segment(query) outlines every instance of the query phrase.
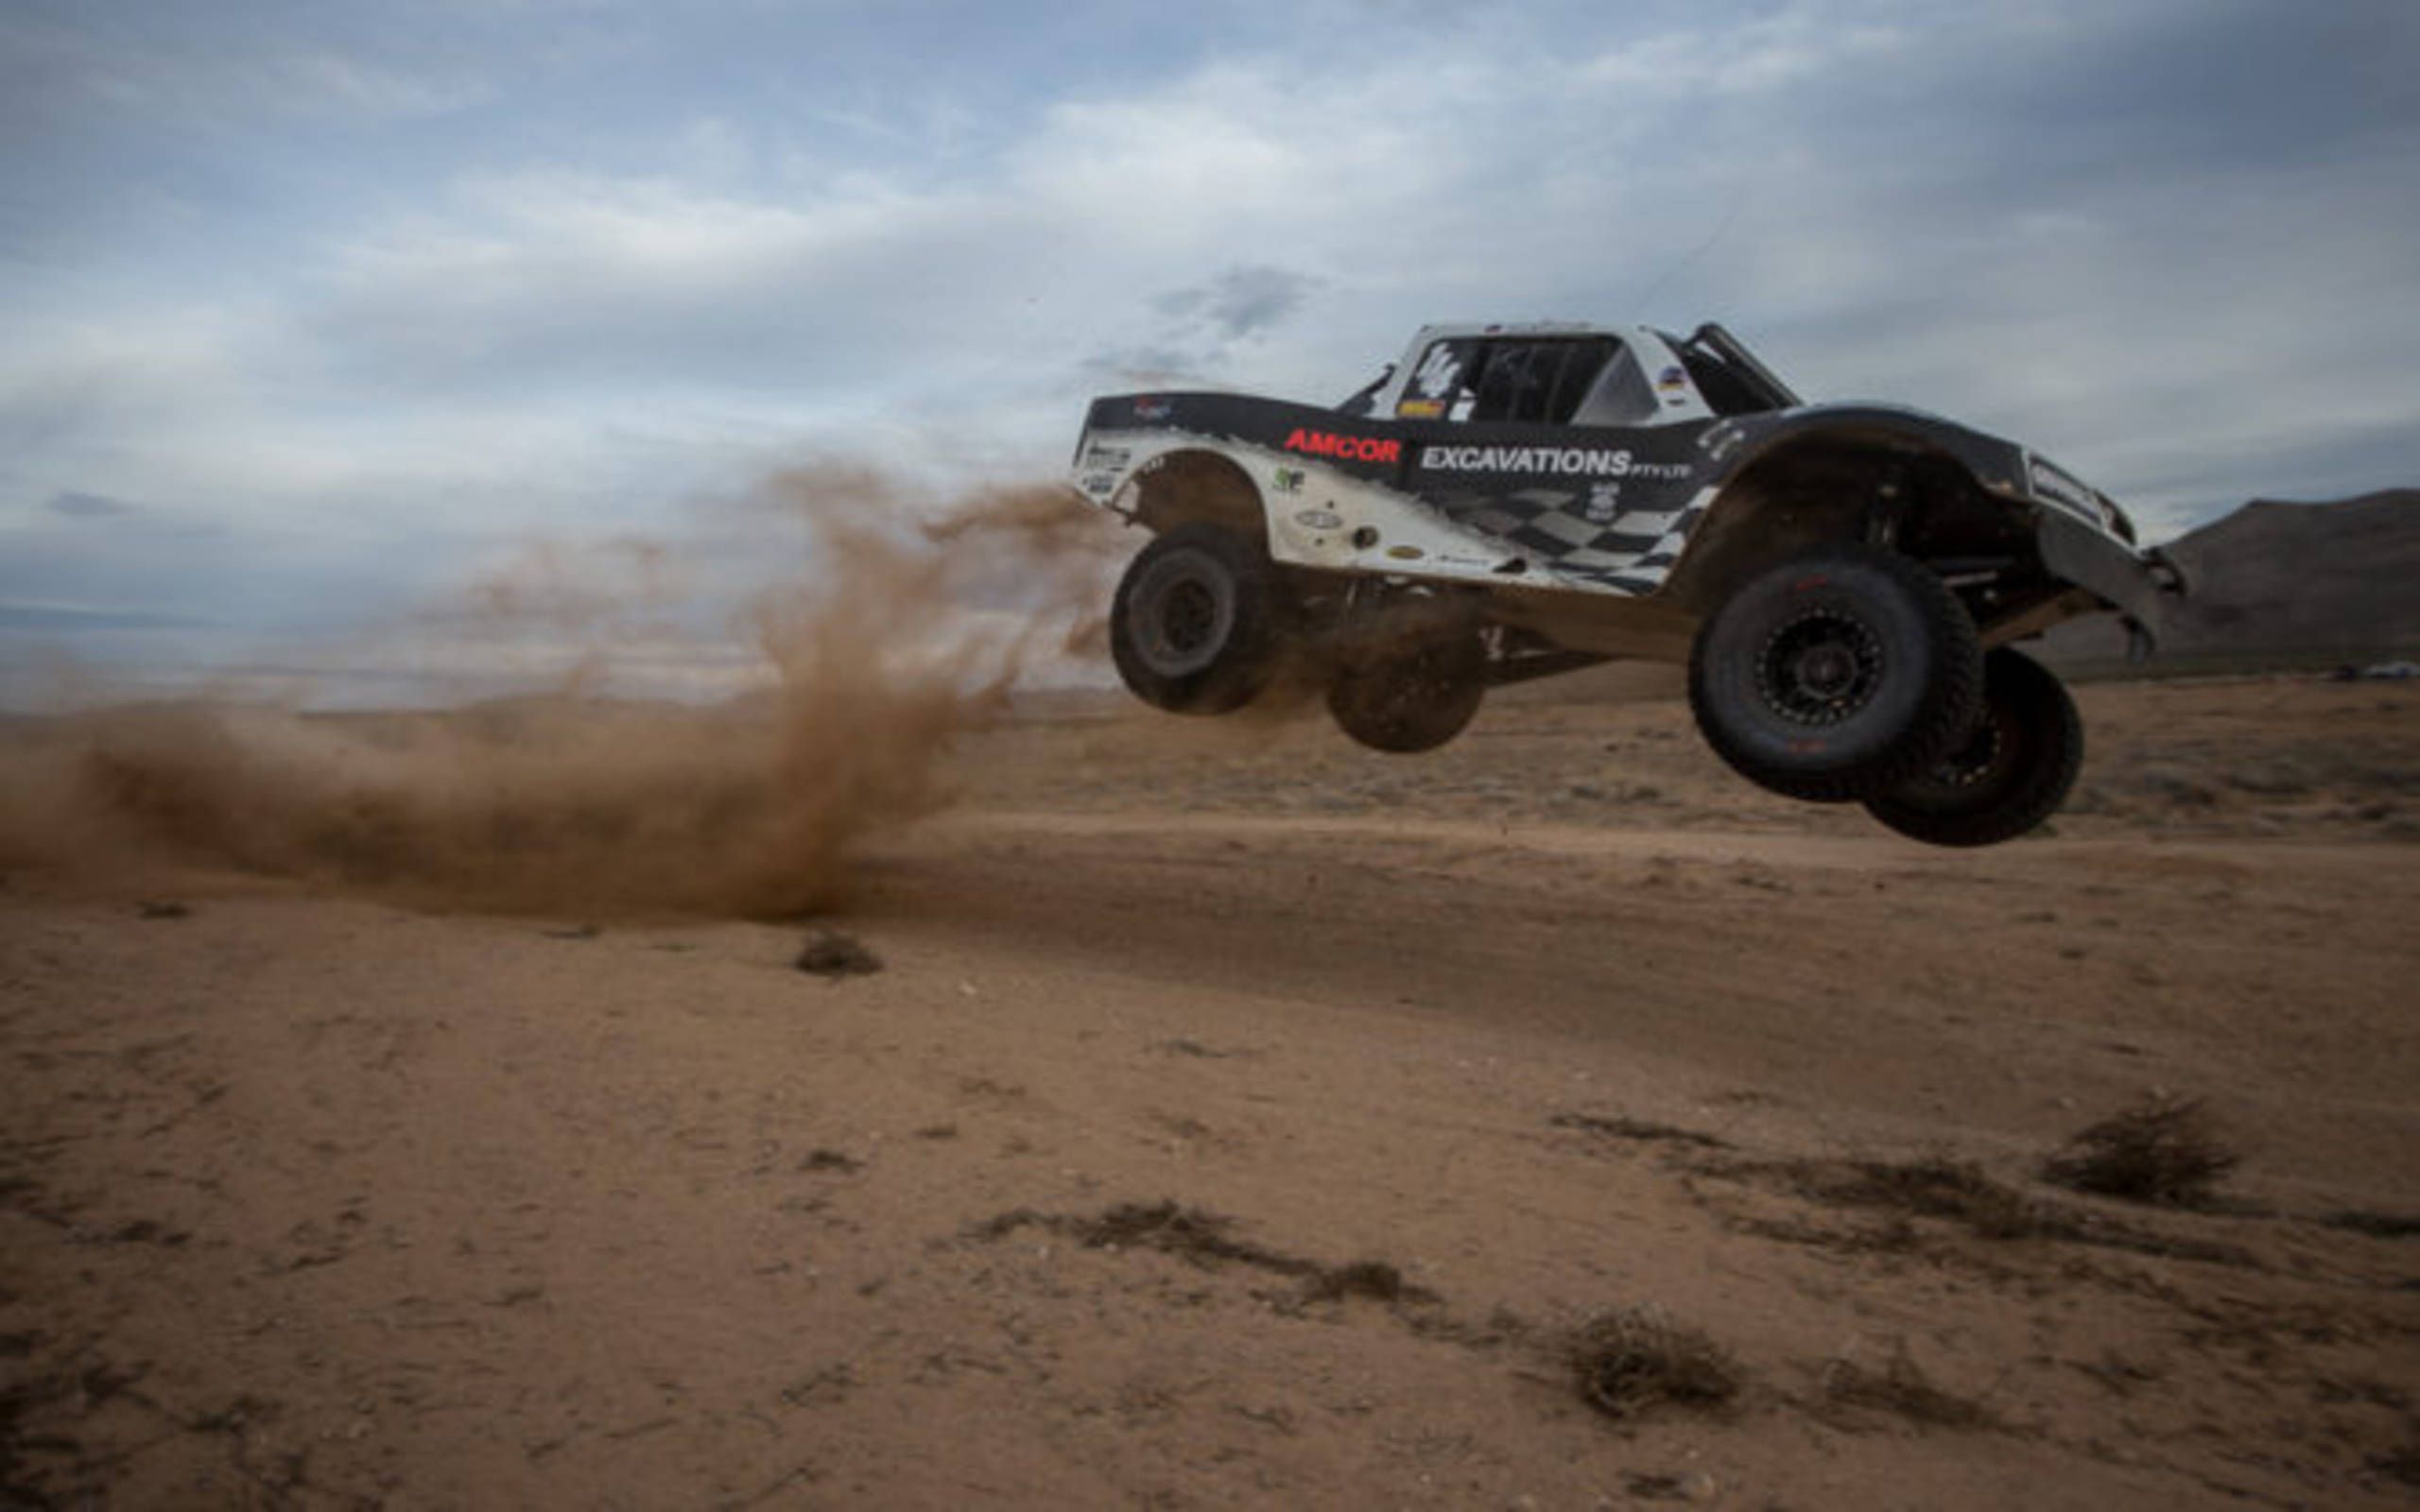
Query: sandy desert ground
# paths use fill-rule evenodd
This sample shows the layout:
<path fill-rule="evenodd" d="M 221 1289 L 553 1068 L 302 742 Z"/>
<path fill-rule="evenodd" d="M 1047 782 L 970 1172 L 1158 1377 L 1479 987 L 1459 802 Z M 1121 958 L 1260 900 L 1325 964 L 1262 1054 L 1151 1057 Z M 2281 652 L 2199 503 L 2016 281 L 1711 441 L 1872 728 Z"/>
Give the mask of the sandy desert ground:
<path fill-rule="evenodd" d="M 1363 754 L 1315 722 L 1034 717 L 958 742 L 946 811 L 870 842 L 844 900 L 820 919 L 473 911 L 391 888 L 208 868 L 108 876 L 13 868 L 0 908 L 0 1507 L 790 1507 L 2117 1508 L 2402 1506 L 2420 1495 L 2420 690 L 2271 680 L 2087 687 L 2088 775 L 2051 833 L 1973 854 L 1920 849 L 1845 811 L 1769 801 L 1719 769 L 1663 684 L 1587 699 L 1506 698 L 1454 747 L 1415 761 Z M 2043 1162 L 2082 1127 L 2155 1096 L 2199 1099 L 2242 1161 L 2200 1207 L 2131 1204 L 2047 1181 Z M 828 928 L 880 957 L 872 974 L 804 974 L 801 944 Z M 1600 1411 L 1575 1363 L 1588 1348 L 1616 1407 Z"/>

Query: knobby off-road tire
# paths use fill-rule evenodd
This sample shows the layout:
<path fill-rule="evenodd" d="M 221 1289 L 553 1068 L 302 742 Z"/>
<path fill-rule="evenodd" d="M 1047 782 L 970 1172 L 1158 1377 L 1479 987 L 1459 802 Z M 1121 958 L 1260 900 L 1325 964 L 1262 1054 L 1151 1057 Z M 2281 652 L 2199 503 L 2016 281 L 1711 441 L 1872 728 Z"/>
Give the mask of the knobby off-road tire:
<path fill-rule="evenodd" d="M 1739 774 L 1776 793 L 1812 801 L 1856 801 L 1892 790 L 1935 765 L 1964 738 L 1979 706 L 1982 660 L 1975 627 L 1963 607 L 1938 577 L 1911 559 L 1875 545 L 1841 541 L 1815 548 L 1749 579 L 1709 616 L 1695 642 L 1690 663 L 1690 700 L 1701 730 L 1718 754 Z"/>
<path fill-rule="evenodd" d="M 1886 826 L 1913 839 L 1946 847 L 1976 847 L 2005 841 L 2032 830 L 2061 806 L 2080 773 L 2083 752 L 2083 724 L 2070 695 L 2055 676 L 2021 653 L 2002 646 L 1985 657 L 1982 706 L 1965 741 L 1929 771 L 1866 802 L 1867 811 Z"/>
<path fill-rule="evenodd" d="M 1329 712 L 1344 733 L 1366 747 L 1393 754 L 1413 754 L 1434 749 L 1454 738 L 1469 724 L 1481 704 L 1486 688 L 1487 650 L 1475 631 L 1430 636 L 1390 653 L 1346 662 L 1335 672 L 1326 694 Z"/>
<path fill-rule="evenodd" d="M 1216 525 L 1197 522 L 1175 527 L 1153 540 L 1131 562 L 1115 592 L 1109 630 L 1113 658 L 1126 687 L 1153 707 L 1178 713 L 1211 714 L 1232 712 L 1253 699 L 1270 681 L 1289 618 L 1288 595 L 1261 544 Z"/>

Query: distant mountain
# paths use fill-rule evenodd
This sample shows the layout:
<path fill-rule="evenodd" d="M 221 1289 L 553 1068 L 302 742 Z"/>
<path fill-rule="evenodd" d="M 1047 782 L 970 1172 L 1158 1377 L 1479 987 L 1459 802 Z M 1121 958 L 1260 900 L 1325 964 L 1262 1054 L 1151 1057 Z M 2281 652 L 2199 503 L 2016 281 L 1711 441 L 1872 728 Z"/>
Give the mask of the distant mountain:
<path fill-rule="evenodd" d="M 2350 662 L 2420 646 L 2420 490 L 2406 488 L 2327 504 L 2257 500 L 2169 543 L 2168 549 L 2188 575 L 2192 594 L 2163 606 L 2160 662 Z M 2061 627 L 2038 645 L 2046 660 L 2070 666 L 2123 655 L 2123 635 L 2105 618 Z"/>

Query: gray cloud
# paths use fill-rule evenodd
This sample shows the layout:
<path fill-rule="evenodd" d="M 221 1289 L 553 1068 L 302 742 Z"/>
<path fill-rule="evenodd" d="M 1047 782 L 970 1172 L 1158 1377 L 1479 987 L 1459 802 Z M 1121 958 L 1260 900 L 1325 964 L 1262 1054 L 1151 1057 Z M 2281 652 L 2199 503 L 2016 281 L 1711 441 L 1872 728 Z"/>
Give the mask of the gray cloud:
<path fill-rule="evenodd" d="M 553 8 L 463 6 L 436 42 L 332 11 L 241 0 L 227 29 L 130 2 L 90 9 L 37 0 L 0 26 L 1 195 L 0 507 L 0 593 L 17 602 L 296 622 L 434 580 L 502 535 L 646 524 L 805 453 L 848 451 L 940 477 L 1054 469 L 1090 390 L 1187 382 L 1329 399 L 1354 388 L 1422 321 L 1455 318 L 1725 319 L 1814 395 L 1893 397 L 2035 442 L 2173 530 L 2256 492 L 2305 497 L 2420 480 L 2420 402 L 2406 381 L 2420 332 L 2407 249 L 2420 235 L 2420 13 L 2400 0 L 2290 9 L 2238 0 L 1996 0 L 1949 11 L 1899 0 L 1608 8 L 1547 1 L 1478 17 L 1450 7 L 1251 4 L 1132 26 L 1104 11 L 968 20 L 962 53 L 918 53 L 888 11 L 717 6 L 685 27 L 651 29 L 644 7 L 579 6 L 587 40 L 558 51 Z M 1286 44 L 1308 24 L 1357 36 L 1361 67 L 1315 77 Z M 206 521 L 221 542 L 175 536 Z"/>
<path fill-rule="evenodd" d="M 1150 317 L 1150 335 L 1119 341 L 1075 365 L 1086 380 L 1119 387 L 1160 387 L 1211 381 L 1235 368 L 1241 346 L 1287 322 L 1324 281 L 1313 275 L 1266 265 L 1230 266 L 1196 285 L 1162 293 L 1143 302 Z"/>
<path fill-rule="evenodd" d="M 195 617 L 114 610 L 95 610 L 70 606 L 0 602 L 0 631 L 61 633 L 95 630 L 148 630 L 195 628 L 211 623 Z"/>
<path fill-rule="evenodd" d="M 44 507 L 53 513 L 78 519 L 97 519 L 127 515 L 136 512 L 139 507 L 124 501 L 87 491 L 70 490 L 58 492 L 46 501 Z"/>
<path fill-rule="evenodd" d="M 1232 341 L 1277 324 L 1299 309 L 1307 296 L 1322 281 L 1310 275 L 1263 264 L 1227 268 L 1205 284 L 1164 294 L 1151 301 L 1151 307 L 1164 315 L 1201 321 L 1214 335 Z"/>

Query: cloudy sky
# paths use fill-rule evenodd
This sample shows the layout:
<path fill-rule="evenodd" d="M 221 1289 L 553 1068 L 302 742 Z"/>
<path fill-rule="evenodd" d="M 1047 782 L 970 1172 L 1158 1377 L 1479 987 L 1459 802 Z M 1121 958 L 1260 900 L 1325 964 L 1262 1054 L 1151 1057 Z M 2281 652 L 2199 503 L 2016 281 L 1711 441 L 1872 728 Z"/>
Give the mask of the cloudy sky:
<path fill-rule="evenodd" d="M 2166 536 L 2256 495 L 2319 499 L 2420 480 L 2420 8 L 2406 0 L 2065 0 L 1447 4 L 1420 0 L 1244 0 L 1208 5 L 916 3 L 912 0 L 426 0 L 406 6 L 307 0 L 9 0 L 0 20 L 0 662 L 224 655 L 400 613 L 530 539 L 666 531 L 774 469 L 838 456 L 937 486 L 1050 475 L 1091 392 L 1198 381 L 1325 402 L 1357 387 L 1421 321 L 1450 318 L 1723 319 L 1810 396 L 1896 398 L 2031 441 L 2110 490 Z"/>

